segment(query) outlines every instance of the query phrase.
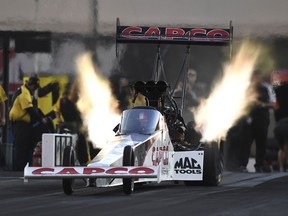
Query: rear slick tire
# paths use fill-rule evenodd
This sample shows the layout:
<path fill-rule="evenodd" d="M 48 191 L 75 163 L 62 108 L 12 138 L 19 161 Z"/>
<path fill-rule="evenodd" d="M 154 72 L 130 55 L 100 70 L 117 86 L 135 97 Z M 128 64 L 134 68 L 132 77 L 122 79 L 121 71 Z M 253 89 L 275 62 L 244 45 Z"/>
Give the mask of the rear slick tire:
<path fill-rule="evenodd" d="M 222 179 L 223 165 L 223 157 L 221 149 L 222 147 L 222 143 L 220 142 L 213 142 L 209 143 L 205 143 L 203 144 L 204 150 L 204 154 L 203 175 L 203 180 L 201 181 L 184 181 L 185 186 L 218 186 L 220 183 Z"/>
<path fill-rule="evenodd" d="M 204 161 L 203 184 L 206 186 L 218 186 L 220 183 L 222 179 L 223 165 L 223 159 L 221 149 L 221 143 L 216 142 L 213 142 L 209 143 L 205 143 L 204 146 Z"/>
<path fill-rule="evenodd" d="M 130 146 L 125 146 L 123 153 L 123 166 L 134 166 L 134 160 L 135 160 L 133 148 Z M 134 179 L 132 178 L 124 178 L 122 179 L 123 183 L 123 192 L 128 195 L 132 193 L 134 190 Z"/>
<path fill-rule="evenodd" d="M 75 165 L 75 157 L 73 148 L 70 146 L 66 146 L 64 150 L 63 159 L 63 166 L 70 167 Z M 73 187 L 74 185 L 74 179 L 66 178 L 64 179 L 62 179 L 62 186 L 63 190 L 66 195 L 71 195 L 74 191 Z"/>

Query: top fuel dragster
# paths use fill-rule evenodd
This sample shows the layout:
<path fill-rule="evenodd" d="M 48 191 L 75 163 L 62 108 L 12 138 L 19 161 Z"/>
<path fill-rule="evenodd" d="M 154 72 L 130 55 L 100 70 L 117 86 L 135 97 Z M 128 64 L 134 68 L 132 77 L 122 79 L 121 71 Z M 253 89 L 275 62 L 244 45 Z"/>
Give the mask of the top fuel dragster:
<path fill-rule="evenodd" d="M 146 106 L 137 106 L 122 112 L 121 121 L 115 129 L 116 134 L 86 167 L 78 165 L 74 147 L 77 138 L 72 134 L 44 134 L 42 142 L 42 167 L 36 167 L 26 166 L 24 172 L 25 181 L 38 178 L 42 179 L 57 178 L 62 179 L 64 193 L 70 195 L 73 191 L 73 182 L 75 178 L 89 179 L 90 185 L 97 187 L 107 187 L 119 185 L 123 185 L 124 194 L 131 194 L 134 189 L 134 183 L 154 182 L 159 183 L 163 181 L 182 181 L 188 186 L 198 184 L 216 186 L 220 183 L 223 169 L 220 140 L 209 143 L 201 142 L 201 134 L 194 129 L 192 124 L 187 124 L 181 115 L 185 96 L 186 79 L 183 80 L 183 87 L 182 104 L 179 109 L 173 97 L 173 91 L 166 81 L 157 80 L 159 68 L 161 62 L 160 52 L 157 52 L 156 65 L 153 80 L 145 81 L 138 81 L 133 84 L 135 100 L 140 93 L 146 100 Z M 187 50 L 184 63 L 180 73 L 184 73 L 183 77 L 187 77 L 189 53 L 191 44 L 220 45 L 230 45 L 232 38 L 232 25 L 229 29 L 185 28 L 151 27 L 122 26 L 117 18 L 117 30 L 116 43 L 156 43 L 159 49 L 161 44 L 187 44 Z"/>

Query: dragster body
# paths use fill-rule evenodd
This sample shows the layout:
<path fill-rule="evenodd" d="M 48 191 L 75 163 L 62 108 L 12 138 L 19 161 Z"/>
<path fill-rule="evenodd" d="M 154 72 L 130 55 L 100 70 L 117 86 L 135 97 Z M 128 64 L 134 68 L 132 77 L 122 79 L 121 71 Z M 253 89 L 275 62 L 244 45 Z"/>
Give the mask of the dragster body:
<path fill-rule="evenodd" d="M 155 182 L 160 183 L 161 181 L 174 180 L 201 181 L 203 178 L 203 164 L 204 152 L 202 148 L 195 151 L 175 151 L 170 137 L 168 128 L 164 118 L 159 111 L 150 107 L 134 108 L 123 112 L 121 124 L 119 132 L 112 140 L 108 141 L 106 145 L 87 166 L 63 166 L 63 164 L 55 165 L 60 158 L 55 158 L 50 163 L 43 158 L 43 167 L 32 167 L 26 166 L 24 174 L 25 179 L 40 178 L 95 178 L 97 187 L 108 187 L 122 184 L 122 178 L 135 178 L 135 182 Z M 56 152 L 64 148 L 59 146 L 64 145 L 70 146 L 74 149 L 71 136 L 71 142 L 61 143 L 60 137 L 69 138 L 70 134 L 44 134 L 43 147 L 43 156 L 53 157 L 62 154 Z M 134 161 L 130 164 L 123 167 L 123 161 L 131 156 Z M 132 156 L 123 150 L 130 146 L 133 152 Z M 140 120 L 143 120 L 145 125 L 140 125 Z M 52 144 L 45 140 L 52 140 Z M 139 117 L 145 118 L 147 119 L 139 119 Z"/>

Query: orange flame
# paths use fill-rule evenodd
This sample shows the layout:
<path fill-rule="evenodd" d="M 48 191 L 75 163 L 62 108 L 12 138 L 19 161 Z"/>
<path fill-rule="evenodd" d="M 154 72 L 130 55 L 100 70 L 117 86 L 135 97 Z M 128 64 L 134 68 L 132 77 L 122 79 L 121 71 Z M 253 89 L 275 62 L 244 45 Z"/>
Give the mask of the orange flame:
<path fill-rule="evenodd" d="M 210 141 L 224 139 L 230 127 L 234 125 L 238 119 L 247 113 L 249 105 L 256 99 L 256 94 L 250 91 L 251 77 L 255 64 L 260 53 L 259 47 L 254 46 L 249 42 L 244 42 L 236 56 L 232 60 L 230 64 L 227 64 L 224 68 L 223 78 L 217 82 L 212 92 L 208 98 L 202 102 L 198 108 L 194 110 L 195 114 L 196 128 L 203 134 L 203 141 Z"/>
<path fill-rule="evenodd" d="M 115 135 L 113 129 L 120 121 L 120 113 L 117 109 L 118 104 L 117 100 L 113 97 L 109 81 L 103 77 L 101 75 L 98 68 L 93 65 L 92 58 L 91 54 L 87 53 L 89 54 L 84 54 L 77 59 L 77 67 L 79 87 L 79 99 L 77 103 L 78 108 L 82 115 L 84 126 L 88 127 L 88 135 L 90 139 L 95 147 L 102 148 L 105 144 L 111 137 Z"/>

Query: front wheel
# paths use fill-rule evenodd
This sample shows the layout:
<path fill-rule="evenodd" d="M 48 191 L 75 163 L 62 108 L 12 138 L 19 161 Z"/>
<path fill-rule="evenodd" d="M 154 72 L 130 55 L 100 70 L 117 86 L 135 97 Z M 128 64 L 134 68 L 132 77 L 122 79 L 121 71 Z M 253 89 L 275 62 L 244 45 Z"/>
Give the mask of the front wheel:
<path fill-rule="evenodd" d="M 64 150 L 63 159 L 63 166 L 69 166 L 67 167 L 74 166 L 75 164 L 75 160 L 74 151 L 72 147 L 70 146 L 66 146 Z M 74 179 L 66 178 L 62 180 L 62 186 L 63 190 L 66 195 L 71 195 L 73 192 Z"/>
<path fill-rule="evenodd" d="M 123 166 L 134 166 L 134 160 L 135 160 L 133 148 L 130 146 L 125 146 L 123 154 Z M 132 193 L 134 190 L 134 179 L 132 178 L 123 178 L 123 189 L 124 193 L 128 195 Z"/>

